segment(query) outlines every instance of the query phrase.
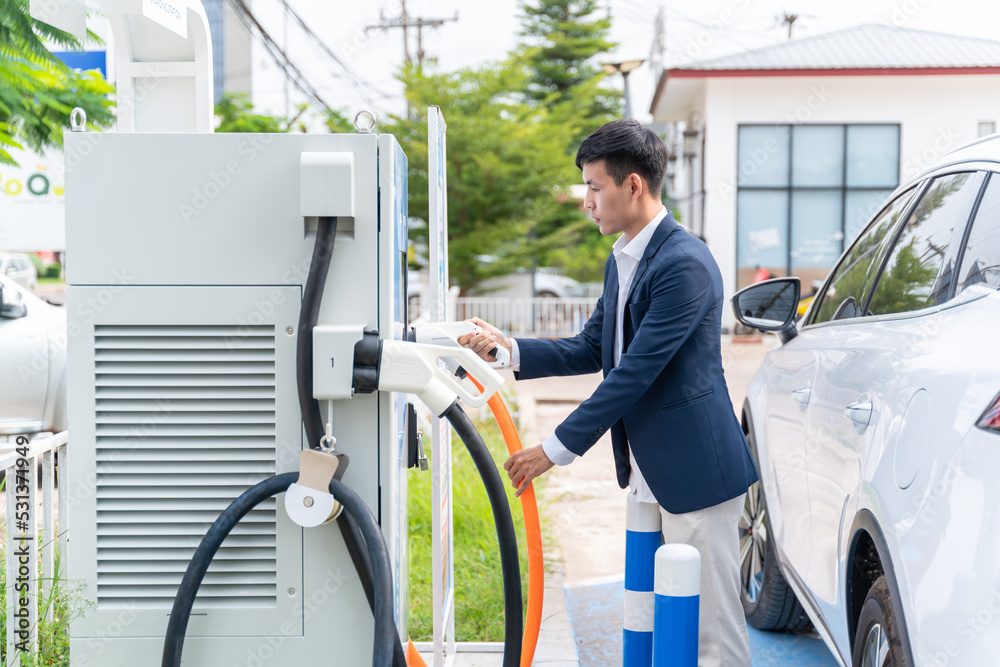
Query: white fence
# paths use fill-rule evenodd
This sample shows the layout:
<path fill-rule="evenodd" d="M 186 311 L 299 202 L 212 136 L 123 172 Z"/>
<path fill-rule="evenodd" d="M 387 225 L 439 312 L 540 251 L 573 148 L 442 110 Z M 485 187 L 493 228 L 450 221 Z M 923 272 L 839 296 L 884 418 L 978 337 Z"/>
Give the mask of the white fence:
<path fill-rule="evenodd" d="M 65 573 L 56 573 L 57 553 L 66 556 L 66 530 L 64 524 L 57 535 L 57 509 L 66 507 L 65 467 L 68 431 L 28 443 L 26 439 L 18 439 L 14 451 L 0 457 L 0 467 L 4 474 L 6 517 L 4 540 L 6 563 L 6 626 L 3 631 L 6 650 L 5 666 L 20 667 L 22 654 L 36 652 L 40 599 L 47 622 L 52 622 L 55 609 L 53 586 L 57 576 Z M 41 483 L 41 503 L 37 498 L 40 479 Z"/>
<path fill-rule="evenodd" d="M 591 315 L 596 304 L 597 298 L 521 298 L 517 299 L 489 297 L 461 297 L 455 300 L 456 311 L 455 320 L 462 320 L 478 317 L 514 336 L 529 337 L 562 337 L 574 335 L 579 332 Z"/>

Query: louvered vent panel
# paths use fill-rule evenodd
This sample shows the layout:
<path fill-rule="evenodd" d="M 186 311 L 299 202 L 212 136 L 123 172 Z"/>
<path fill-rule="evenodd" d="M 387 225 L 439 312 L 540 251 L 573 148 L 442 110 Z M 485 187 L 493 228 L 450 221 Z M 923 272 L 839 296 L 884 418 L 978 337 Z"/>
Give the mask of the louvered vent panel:
<path fill-rule="evenodd" d="M 95 331 L 97 498 L 97 583 L 99 604 L 169 609 L 186 566 L 203 535 L 222 510 L 244 490 L 275 472 L 275 327 L 179 326 L 96 326 Z M 198 593 L 197 607 L 273 607 L 276 602 L 276 506 L 273 498 L 252 511 L 225 540 Z"/>

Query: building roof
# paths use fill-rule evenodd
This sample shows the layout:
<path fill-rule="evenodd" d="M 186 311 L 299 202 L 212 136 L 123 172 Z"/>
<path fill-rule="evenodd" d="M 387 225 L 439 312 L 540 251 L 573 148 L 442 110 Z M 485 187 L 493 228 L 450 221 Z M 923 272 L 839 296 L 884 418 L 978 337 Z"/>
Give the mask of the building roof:
<path fill-rule="evenodd" d="M 1000 66 L 1000 41 L 969 37 L 877 24 L 866 24 L 859 26 L 693 63 L 679 68 L 686 70 L 746 70 L 910 68 L 964 68 Z"/>
<path fill-rule="evenodd" d="M 878 24 L 865 24 L 858 26 L 692 63 L 664 70 L 660 76 L 650 109 L 654 113 L 669 78 L 689 78 L 756 76 L 819 76 L 951 74 L 1000 74 L 1000 41 Z"/>

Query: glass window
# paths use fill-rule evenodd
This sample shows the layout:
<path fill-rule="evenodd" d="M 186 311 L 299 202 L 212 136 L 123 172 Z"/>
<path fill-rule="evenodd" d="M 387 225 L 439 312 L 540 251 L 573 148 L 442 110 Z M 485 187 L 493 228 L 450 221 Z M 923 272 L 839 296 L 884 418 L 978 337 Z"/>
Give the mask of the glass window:
<path fill-rule="evenodd" d="M 740 284 L 751 284 L 762 269 L 774 277 L 785 275 L 788 255 L 788 193 L 784 190 L 741 190 L 738 194 L 737 210 L 738 220 L 738 250 L 737 265 L 739 269 Z"/>
<path fill-rule="evenodd" d="M 1000 174 L 994 173 L 991 177 L 981 201 L 966 244 L 959 277 L 960 282 L 957 293 L 974 284 L 983 284 L 1000 289 Z"/>
<path fill-rule="evenodd" d="M 892 193 L 894 189 L 879 189 L 875 190 L 847 190 L 845 200 L 845 240 L 848 244 L 853 241 L 864 228 L 867 223 Z"/>
<path fill-rule="evenodd" d="M 764 187 L 786 187 L 789 183 L 789 148 L 790 126 L 744 126 L 739 129 L 738 140 L 738 184 L 741 188 L 745 186 Z"/>
<path fill-rule="evenodd" d="M 803 285 L 809 285 L 814 280 L 822 280 L 840 255 L 843 246 L 842 215 L 843 198 L 840 190 L 794 190 L 792 196 L 792 231 L 791 254 L 792 274 L 800 277 Z"/>
<path fill-rule="evenodd" d="M 895 125 L 856 125 L 847 127 L 847 187 L 876 187 L 881 188 L 894 187 L 898 183 L 899 163 L 899 128 Z"/>
<path fill-rule="evenodd" d="M 963 234 L 982 181 L 974 172 L 946 175 L 933 180 L 909 216 L 895 244 L 872 296 L 868 309 L 872 315 L 908 312 L 939 304 L 947 300 L 954 280 L 954 263 L 956 254 L 951 246 L 956 233 Z"/>
<path fill-rule="evenodd" d="M 879 264 L 878 259 L 882 254 L 880 250 L 897 227 L 897 221 L 908 206 L 913 196 L 913 190 L 909 190 L 893 201 L 868 227 L 843 258 L 831 277 L 811 323 L 817 323 L 860 316 L 859 310 L 866 298 L 867 291 Z"/>
<path fill-rule="evenodd" d="M 846 245 L 858 235 L 897 185 L 899 166 L 899 125 L 812 125 L 747 125 L 738 127 L 737 218 L 737 287 L 741 288 L 763 277 L 796 274 L 807 284 L 824 279 Z"/>
<path fill-rule="evenodd" d="M 844 179 L 844 126 L 819 126 L 794 126 L 792 138 L 792 184 L 796 187 L 817 187 L 821 186 L 840 187 Z"/>

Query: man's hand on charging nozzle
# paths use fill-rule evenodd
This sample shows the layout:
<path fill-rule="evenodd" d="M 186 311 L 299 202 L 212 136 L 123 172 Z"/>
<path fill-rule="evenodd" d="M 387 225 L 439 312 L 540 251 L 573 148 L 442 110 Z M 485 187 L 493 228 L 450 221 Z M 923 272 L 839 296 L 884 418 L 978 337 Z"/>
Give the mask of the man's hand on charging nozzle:
<path fill-rule="evenodd" d="M 504 464 L 512 484 L 516 488 L 515 497 L 519 497 L 524 492 L 534 479 L 550 469 L 554 464 L 545 453 L 541 445 L 514 452 Z"/>
<path fill-rule="evenodd" d="M 511 341 L 501 331 L 490 324 L 478 318 L 472 318 L 468 321 L 479 326 L 483 331 L 479 334 L 467 334 L 458 338 L 458 343 L 464 347 L 471 349 L 487 362 L 495 361 L 494 357 L 489 356 L 489 352 L 493 350 L 497 345 L 503 346 L 508 352 L 512 352 Z"/>

